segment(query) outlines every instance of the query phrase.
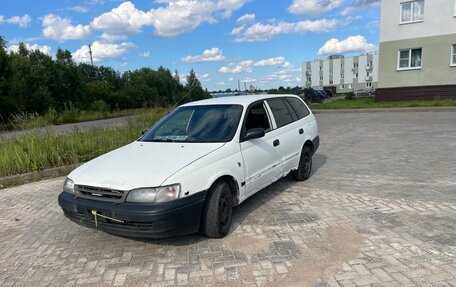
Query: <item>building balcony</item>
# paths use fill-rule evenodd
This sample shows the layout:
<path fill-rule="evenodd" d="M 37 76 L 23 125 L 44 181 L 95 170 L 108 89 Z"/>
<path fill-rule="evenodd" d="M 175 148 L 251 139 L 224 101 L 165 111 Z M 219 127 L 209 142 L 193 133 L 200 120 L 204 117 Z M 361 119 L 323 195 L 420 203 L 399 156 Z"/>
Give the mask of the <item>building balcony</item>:
<path fill-rule="evenodd" d="M 307 86 L 311 86 L 312 84 L 312 82 L 310 81 L 306 81 L 305 84 Z"/>
<path fill-rule="evenodd" d="M 373 70 L 373 69 L 372 65 L 366 65 L 366 71 L 368 71 Z"/>
<path fill-rule="evenodd" d="M 365 79 L 366 82 L 372 81 L 373 79 L 373 77 L 371 76 L 366 76 Z"/>
<path fill-rule="evenodd" d="M 312 75 L 311 71 L 306 71 L 305 74 L 307 76 L 311 76 Z"/>

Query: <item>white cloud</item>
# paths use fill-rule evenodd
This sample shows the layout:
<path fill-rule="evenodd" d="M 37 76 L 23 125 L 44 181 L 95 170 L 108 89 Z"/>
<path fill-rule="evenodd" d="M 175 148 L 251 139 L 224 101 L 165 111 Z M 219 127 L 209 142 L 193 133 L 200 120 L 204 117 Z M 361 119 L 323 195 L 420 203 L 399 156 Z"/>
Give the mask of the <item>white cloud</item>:
<path fill-rule="evenodd" d="M 72 40 L 80 40 L 86 38 L 91 34 L 91 30 L 88 25 L 84 26 L 80 24 L 75 26 L 71 24 L 71 20 L 66 18 L 62 18 L 59 16 L 53 14 L 49 14 L 43 17 L 42 24 L 44 28 L 42 31 L 44 37 L 55 40 L 59 41 Z"/>
<path fill-rule="evenodd" d="M 293 14 L 302 15 L 307 15 L 322 14 L 332 10 L 339 7 L 345 0 L 294 0 L 290 7 L 289 5 L 288 11 Z"/>
<path fill-rule="evenodd" d="M 227 66 L 222 66 L 218 71 L 221 73 L 226 73 L 235 74 L 245 72 L 249 73 L 253 72 L 253 68 L 254 62 L 251 60 L 244 60 L 246 61 L 242 61 L 236 64 L 235 63 L 231 63 Z"/>
<path fill-rule="evenodd" d="M 336 28 L 338 21 L 334 19 L 329 20 L 327 19 L 321 19 L 313 21 L 308 20 L 297 22 L 282 22 L 267 24 L 256 23 L 251 26 L 242 33 L 239 37 L 234 40 L 237 42 L 247 42 L 266 41 L 271 40 L 274 36 L 282 34 L 289 34 L 296 33 L 303 34 L 307 32 L 327 32 L 332 30 Z"/>
<path fill-rule="evenodd" d="M 0 15 L 0 23 L 4 22 L 4 16 L 2 15 Z"/>
<path fill-rule="evenodd" d="M 150 51 L 146 51 L 142 53 L 140 53 L 140 56 L 146 58 L 150 57 Z"/>
<path fill-rule="evenodd" d="M 221 0 L 217 1 L 203 0 L 199 1 L 191 0 L 157 0 L 154 2 L 166 5 L 147 11 L 138 10 L 133 3 L 129 1 L 122 3 L 116 8 L 93 19 L 91 26 L 95 29 L 103 31 L 112 34 L 126 34 L 139 33 L 145 26 L 154 26 L 156 35 L 166 37 L 172 37 L 183 33 L 192 31 L 203 23 L 216 23 L 218 18 L 222 18 L 229 17 L 233 11 L 242 7 L 248 0 Z"/>
<path fill-rule="evenodd" d="M 232 35 L 237 35 L 241 34 L 244 30 L 246 26 L 247 25 L 241 25 L 243 26 L 236 27 L 232 29 L 231 34 Z"/>
<path fill-rule="evenodd" d="M 81 13 L 85 13 L 89 11 L 89 8 L 82 6 L 73 6 L 66 9 L 68 10 Z"/>
<path fill-rule="evenodd" d="M 102 33 L 102 34 L 99 39 L 99 41 L 109 43 L 114 42 L 120 40 L 126 40 L 127 38 L 127 36 L 123 35 L 114 35 L 106 33 Z"/>
<path fill-rule="evenodd" d="M 51 53 L 51 49 L 52 50 L 50 46 L 42 45 L 35 44 L 31 45 L 27 43 L 25 43 L 25 47 L 26 46 L 28 50 L 38 50 L 45 54 L 49 55 L 50 57 Z M 8 47 L 7 46 L 7 51 L 12 52 L 17 52 L 19 49 L 19 45 L 15 44 Z"/>
<path fill-rule="evenodd" d="M 279 57 L 266 59 L 254 63 L 254 66 L 259 67 L 269 67 L 282 65 L 286 62 L 284 57 L 280 56 Z"/>
<path fill-rule="evenodd" d="M 238 24 L 236 25 L 242 25 L 249 24 L 255 21 L 255 14 L 245 14 L 237 19 L 236 23 Z"/>
<path fill-rule="evenodd" d="M 339 40 L 334 38 L 329 40 L 318 50 L 318 54 L 320 55 L 341 54 L 353 52 L 368 52 L 376 50 L 377 46 L 373 44 L 367 42 L 367 41 L 361 34 L 356 36 L 350 36 L 343 40 Z"/>
<path fill-rule="evenodd" d="M 28 26 L 32 19 L 31 18 L 28 14 L 23 15 L 25 16 L 14 16 L 6 20 L 6 22 L 11 24 L 15 24 L 22 28 L 26 28 Z"/>
<path fill-rule="evenodd" d="M 211 48 L 213 49 L 208 49 L 204 51 L 201 55 L 191 56 L 190 55 L 182 58 L 181 60 L 184 62 L 190 63 L 192 62 L 196 63 L 207 62 L 216 62 L 225 60 L 225 56 L 224 56 L 222 51 L 218 48 Z"/>
<path fill-rule="evenodd" d="M 344 17 L 345 16 L 354 12 L 357 10 L 365 8 L 376 8 L 380 6 L 380 0 L 354 0 L 352 4 L 348 7 L 344 9 L 341 13 Z"/>
<path fill-rule="evenodd" d="M 149 25 L 153 21 L 151 12 L 144 12 L 136 8 L 134 4 L 130 2 L 124 2 L 117 7 L 113 9 L 109 12 L 107 12 L 93 19 L 91 26 L 95 29 L 104 31 L 110 34 L 126 34 L 139 33 L 144 26 Z"/>
<path fill-rule="evenodd" d="M 114 59 L 119 58 L 131 49 L 137 47 L 133 43 L 129 42 L 118 44 L 107 43 L 103 43 L 95 40 L 91 46 L 93 59 L 94 62 L 97 62 L 108 59 Z M 90 57 L 89 48 L 86 44 L 73 53 L 74 59 L 79 62 L 90 62 Z"/>

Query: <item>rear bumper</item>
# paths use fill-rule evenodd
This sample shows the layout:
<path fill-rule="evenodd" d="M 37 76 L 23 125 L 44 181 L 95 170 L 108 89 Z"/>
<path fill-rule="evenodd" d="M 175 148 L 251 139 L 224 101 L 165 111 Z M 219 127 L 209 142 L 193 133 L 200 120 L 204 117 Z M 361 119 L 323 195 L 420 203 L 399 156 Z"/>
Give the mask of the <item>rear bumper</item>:
<path fill-rule="evenodd" d="M 313 152 L 313 154 L 315 154 L 319 147 L 320 141 L 320 139 L 318 135 L 312 140 L 312 142 L 314 147 Z"/>
<path fill-rule="evenodd" d="M 156 204 L 140 204 L 126 203 L 116 204 L 100 201 L 81 198 L 77 198 L 73 195 L 63 192 L 59 195 L 58 202 L 64 212 L 65 216 L 74 222 L 87 227 L 95 228 L 95 218 L 91 211 L 97 211 L 97 213 L 112 218 L 123 221 L 122 223 L 97 216 L 98 228 L 108 233 L 129 237 L 164 238 L 198 232 L 203 207 L 205 201 L 206 191 L 204 191 L 172 202 Z"/>

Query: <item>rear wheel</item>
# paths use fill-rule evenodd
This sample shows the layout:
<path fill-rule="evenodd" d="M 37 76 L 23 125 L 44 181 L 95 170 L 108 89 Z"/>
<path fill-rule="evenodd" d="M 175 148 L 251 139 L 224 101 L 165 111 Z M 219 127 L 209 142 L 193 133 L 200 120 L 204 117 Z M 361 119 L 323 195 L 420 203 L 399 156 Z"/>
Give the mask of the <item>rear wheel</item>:
<path fill-rule="evenodd" d="M 299 165 L 297 170 L 292 171 L 292 175 L 294 179 L 299 181 L 303 181 L 307 180 L 310 176 L 312 168 L 312 154 L 309 147 L 308 146 L 304 146 L 302 150 Z"/>
<path fill-rule="evenodd" d="M 227 182 L 222 181 L 216 183 L 211 187 L 207 196 L 205 207 L 202 220 L 202 231 L 207 237 L 214 238 L 221 238 L 228 234 L 231 227 L 233 203 L 231 188 Z"/>

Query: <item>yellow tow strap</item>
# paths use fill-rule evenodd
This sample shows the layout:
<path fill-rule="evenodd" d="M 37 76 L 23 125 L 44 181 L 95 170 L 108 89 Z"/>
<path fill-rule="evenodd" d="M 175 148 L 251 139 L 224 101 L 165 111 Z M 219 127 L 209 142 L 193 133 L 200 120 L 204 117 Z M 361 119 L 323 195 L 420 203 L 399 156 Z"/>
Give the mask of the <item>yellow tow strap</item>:
<path fill-rule="evenodd" d="M 97 217 L 101 217 L 107 219 L 117 222 L 122 223 L 124 223 L 124 221 L 117 219 L 113 218 L 100 214 L 97 213 L 97 211 L 93 210 L 92 209 L 91 214 L 94 215 L 95 221 L 95 225 L 98 230 L 98 222 Z"/>

